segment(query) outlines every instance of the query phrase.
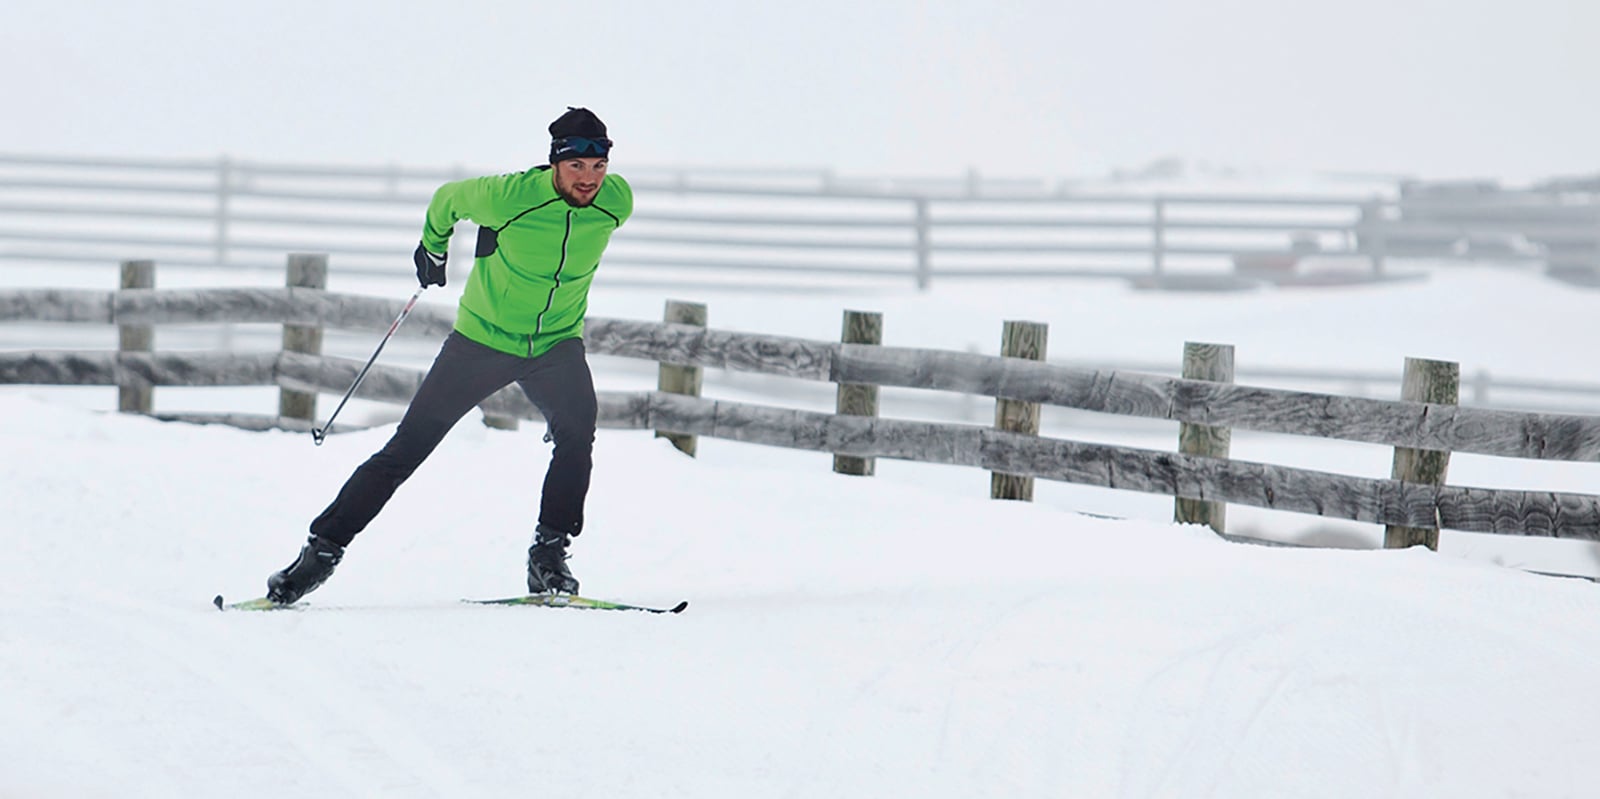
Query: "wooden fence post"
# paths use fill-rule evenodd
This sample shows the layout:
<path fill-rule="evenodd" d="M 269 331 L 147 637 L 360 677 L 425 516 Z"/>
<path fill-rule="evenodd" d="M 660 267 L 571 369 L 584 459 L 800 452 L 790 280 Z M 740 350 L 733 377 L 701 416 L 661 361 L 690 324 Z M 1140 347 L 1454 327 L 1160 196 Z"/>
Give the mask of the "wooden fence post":
<path fill-rule="evenodd" d="M 659 367 L 658 387 L 660 391 L 696 397 L 701 395 L 703 377 L 701 367 L 672 365 L 663 363 Z M 704 304 L 668 300 L 665 307 L 664 321 L 668 323 L 688 324 L 703 327 L 707 326 L 708 314 L 707 308 Z M 654 436 L 667 438 L 677 449 L 693 457 L 697 449 L 697 436 L 685 435 L 656 431 Z"/>
<path fill-rule="evenodd" d="M 881 313 L 845 310 L 843 317 L 841 343 L 882 345 L 883 322 Z M 837 414 L 876 417 L 878 413 L 878 385 L 840 383 L 837 390 Z M 871 476 L 875 474 L 875 458 L 834 455 L 834 469 L 836 473 L 861 476 Z"/>
<path fill-rule="evenodd" d="M 1458 363 L 1414 358 L 1406 358 L 1401 399 L 1405 401 L 1456 405 L 1459 401 L 1460 372 Z M 1396 447 L 1393 460 L 1392 479 L 1417 484 L 1444 485 L 1449 461 L 1449 452 Z M 1437 552 L 1439 527 L 1419 528 L 1388 525 L 1385 532 L 1385 548 L 1404 548 L 1421 544 Z"/>
<path fill-rule="evenodd" d="M 1229 345 L 1186 342 L 1184 346 L 1182 377 L 1188 379 L 1230 383 L 1234 381 L 1235 367 L 1234 347 Z M 1179 433 L 1179 453 L 1224 458 L 1229 457 L 1231 445 L 1231 428 L 1185 423 L 1181 423 Z M 1179 497 L 1175 499 L 1174 519 L 1178 523 L 1207 525 L 1220 534 L 1225 532 L 1225 503 Z"/>
<path fill-rule="evenodd" d="M 1002 356 L 1042 361 L 1046 358 L 1048 326 L 1042 323 L 1006 321 L 1003 329 Z M 1040 429 L 1040 404 L 1004 399 L 996 399 L 995 426 L 998 430 L 1037 435 Z M 1033 500 L 1034 478 L 992 472 L 991 477 L 991 499 Z"/>
<path fill-rule="evenodd" d="M 290 254 L 287 260 L 286 285 L 291 288 L 326 289 L 328 256 L 324 254 Z M 323 332 L 322 327 L 284 324 L 282 336 L 282 351 L 318 355 L 322 354 Z M 315 422 L 317 393 L 280 389 L 279 417 Z"/>
<path fill-rule="evenodd" d="M 153 406 L 153 388 L 144 378 L 119 368 L 118 373 L 118 412 L 139 413 L 151 413 Z M 155 263 L 150 260 L 129 260 L 121 262 L 121 279 L 120 284 L 122 289 L 154 289 Z M 153 352 L 154 326 L 147 325 L 119 325 L 119 352 Z"/>

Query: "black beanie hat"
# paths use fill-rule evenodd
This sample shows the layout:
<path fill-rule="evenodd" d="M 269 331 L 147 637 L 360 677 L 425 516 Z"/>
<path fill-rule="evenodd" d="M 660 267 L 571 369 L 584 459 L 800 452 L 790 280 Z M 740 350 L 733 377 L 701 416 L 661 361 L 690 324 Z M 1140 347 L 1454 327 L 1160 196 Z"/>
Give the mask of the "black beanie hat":
<path fill-rule="evenodd" d="M 552 145 L 549 159 L 552 164 L 562 160 L 583 157 L 606 157 L 611 145 L 605 124 L 590 110 L 580 107 L 569 107 L 567 111 L 550 124 L 548 129 L 552 137 Z M 582 152 L 573 148 L 564 148 L 559 145 L 568 137 L 580 137 L 604 144 L 604 151 L 597 153 L 593 151 Z"/>

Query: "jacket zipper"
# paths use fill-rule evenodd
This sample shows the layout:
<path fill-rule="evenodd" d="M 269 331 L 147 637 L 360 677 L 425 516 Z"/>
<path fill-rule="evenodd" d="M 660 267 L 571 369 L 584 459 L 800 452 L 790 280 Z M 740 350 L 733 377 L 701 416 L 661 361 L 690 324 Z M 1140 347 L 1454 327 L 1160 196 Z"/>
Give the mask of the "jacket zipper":
<path fill-rule="evenodd" d="M 554 284 L 549 293 L 546 306 L 536 319 L 536 328 L 534 337 L 542 333 L 542 325 L 544 316 L 551 310 L 556 292 L 561 287 L 561 275 L 565 265 L 572 226 L 573 211 L 569 209 L 566 214 L 565 229 L 561 249 L 561 255 L 557 270 L 554 275 Z M 530 336 L 528 342 L 530 358 L 533 353 L 533 336 Z"/>

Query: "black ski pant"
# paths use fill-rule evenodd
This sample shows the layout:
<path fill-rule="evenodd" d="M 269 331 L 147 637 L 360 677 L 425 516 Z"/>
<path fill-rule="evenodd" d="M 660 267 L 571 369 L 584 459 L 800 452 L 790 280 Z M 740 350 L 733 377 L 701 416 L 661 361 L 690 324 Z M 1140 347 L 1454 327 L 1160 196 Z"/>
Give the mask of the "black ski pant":
<path fill-rule="evenodd" d="M 584 504 L 590 480 L 597 415 L 597 401 L 582 339 L 565 339 L 537 358 L 527 358 L 500 352 L 453 332 L 448 337 L 387 445 L 357 468 L 332 502 L 309 526 L 313 534 L 345 546 L 373 520 L 397 489 L 434 450 L 457 421 L 496 391 L 515 382 L 545 417 L 555 447 L 544 480 L 538 524 L 574 536 L 582 530 Z"/>

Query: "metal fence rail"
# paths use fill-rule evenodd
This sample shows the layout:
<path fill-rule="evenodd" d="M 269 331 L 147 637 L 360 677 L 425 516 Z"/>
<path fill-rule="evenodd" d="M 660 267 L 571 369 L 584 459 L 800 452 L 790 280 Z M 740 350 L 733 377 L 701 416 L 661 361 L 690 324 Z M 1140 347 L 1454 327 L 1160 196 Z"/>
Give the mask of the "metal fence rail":
<path fill-rule="evenodd" d="M 1301 257 L 1345 258 L 1370 279 L 1380 279 L 1390 257 L 1493 258 L 1593 271 L 1600 260 L 1600 214 L 1593 200 L 1537 204 L 1524 197 L 1470 202 L 1352 194 L 1339 196 L 1082 193 L 1065 185 L 969 180 L 944 183 L 842 180 L 822 170 L 630 170 L 626 171 L 639 196 L 635 217 L 608 252 L 607 269 L 642 275 L 665 269 L 788 279 L 911 281 L 924 288 L 937 279 L 1098 277 L 1153 281 L 1200 276 L 1236 281 L 1290 280 Z M 285 252 L 328 252 L 337 271 L 384 271 L 415 244 L 422 210 L 438 183 L 492 170 L 284 164 L 234 160 L 83 158 L 0 155 L 0 261 L 109 263 L 136 256 L 174 265 L 277 269 Z"/>

